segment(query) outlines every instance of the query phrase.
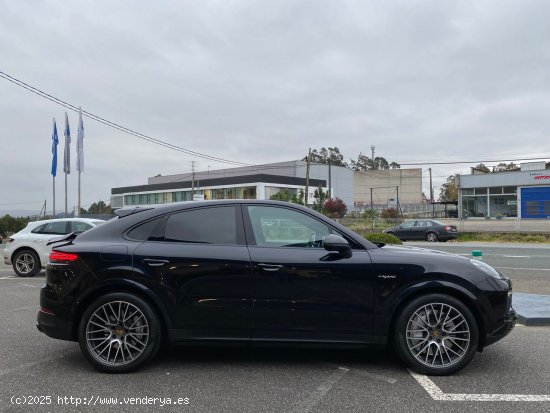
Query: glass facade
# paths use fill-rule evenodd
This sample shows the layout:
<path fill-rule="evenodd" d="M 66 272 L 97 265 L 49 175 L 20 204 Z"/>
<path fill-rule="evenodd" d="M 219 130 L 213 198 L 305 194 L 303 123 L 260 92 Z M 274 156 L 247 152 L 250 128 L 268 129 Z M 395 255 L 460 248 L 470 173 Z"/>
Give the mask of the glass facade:
<path fill-rule="evenodd" d="M 187 191 L 163 192 L 144 194 L 124 195 L 124 206 L 163 204 L 174 202 L 192 201 L 192 195 L 191 190 L 185 190 Z M 247 186 L 245 187 L 237 187 L 199 190 L 195 190 L 195 195 L 204 195 L 204 200 L 229 199 L 257 199 L 257 191 L 256 186 Z"/>
<path fill-rule="evenodd" d="M 509 217 L 517 217 L 517 187 L 504 186 L 506 187 L 498 186 L 500 187 L 480 188 L 465 188 L 461 190 L 462 198 L 462 210 L 463 216 L 474 217 L 494 217 L 498 216 Z"/>

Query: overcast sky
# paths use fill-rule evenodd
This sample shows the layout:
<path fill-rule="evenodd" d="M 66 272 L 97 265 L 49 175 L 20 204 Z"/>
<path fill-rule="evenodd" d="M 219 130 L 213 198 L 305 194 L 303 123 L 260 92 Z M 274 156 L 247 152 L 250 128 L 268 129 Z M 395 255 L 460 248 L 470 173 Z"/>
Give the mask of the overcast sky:
<path fill-rule="evenodd" d="M 311 148 L 338 146 L 348 160 L 362 152 L 370 155 L 370 145 L 376 145 L 376 154 L 398 163 L 542 157 L 550 158 L 550 1 L 536 1 L 442 1 L 320 1 L 251 0 L 247 1 L 51 1 L 29 2 L 0 0 L 0 71 L 118 124 L 194 151 L 250 164 L 300 159 Z M 64 205 L 62 164 L 64 108 L 37 96 L 0 78 L 0 157 L 1 169 L 0 210 L 39 209 L 45 198 L 51 210 L 52 180 L 50 173 L 52 118 L 56 117 L 60 138 L 57 189 L 57 210 Z M 111 187 L 145 184 L 148 176 L 190 172 L 192 159 L 200 170 L 223 168 L 228 165 L 193 157 L 136 138 L 85 118 L 85 171 L 82 176 L 83 205 L 109 199 Z M 448 174 L 468 171 L 469 165 L 433 166 L 435 191 Z M 77 174 L 69 175 L 69 205 L 77 204 Z M 69 112 L 74 163 L 78 115 Z"/>

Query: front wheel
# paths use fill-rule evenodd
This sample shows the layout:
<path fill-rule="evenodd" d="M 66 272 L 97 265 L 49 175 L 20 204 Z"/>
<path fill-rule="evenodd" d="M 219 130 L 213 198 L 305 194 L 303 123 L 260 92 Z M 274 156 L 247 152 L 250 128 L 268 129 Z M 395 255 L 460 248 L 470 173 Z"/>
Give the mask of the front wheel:
<path fill-rule="evenodd" d="M 123 373 L 131 371 L 139 367 L 154 356 L 160 347 L 161 339 L 161 332 L 160 321 L 156 313 L 148 303 L 135 295 L 126 293 L 110 293 L 94 301 L 84 312 L 79 324 L 78 339 L 82 354 L 99 370 L 111 373 Z"/>
<path fill-rule="evenodd" d="M 17 252 L 13 258 L 13 267 L 14 271 L 18 276 L 23 277 L 32 277 L 39 273 L 41 269 L 40 259 L 36 253 L 33 250 L 28 249 Z"/>
<path fill-rule="evenodd" d="M 468 307 L 456 298 L 442 294 L 430 294 L 415 299 L 405 306 L 398 316 L 394 333 L 394 344 L 397 352 L 404 362 L 417 372 L 432 375 L 446 375 L 454 373 L 465 367 L 473 358 L 478 346 L 479 334 L 477 321 Z"/>

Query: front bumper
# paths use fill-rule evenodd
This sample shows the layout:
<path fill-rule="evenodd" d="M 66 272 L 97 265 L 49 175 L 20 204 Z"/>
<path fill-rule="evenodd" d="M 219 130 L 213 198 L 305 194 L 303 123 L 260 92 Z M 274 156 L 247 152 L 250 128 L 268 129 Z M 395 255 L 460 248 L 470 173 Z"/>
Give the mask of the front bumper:
<path fill-rule="evenodd" d="M 515 326 L 516 322 L 518 318 L 516 313 L 514 309 L 510 307 L 500 327 L 487 336 L 485 342 L 485 346 L 492 344 L 500 340 L 509 334 Z"/>

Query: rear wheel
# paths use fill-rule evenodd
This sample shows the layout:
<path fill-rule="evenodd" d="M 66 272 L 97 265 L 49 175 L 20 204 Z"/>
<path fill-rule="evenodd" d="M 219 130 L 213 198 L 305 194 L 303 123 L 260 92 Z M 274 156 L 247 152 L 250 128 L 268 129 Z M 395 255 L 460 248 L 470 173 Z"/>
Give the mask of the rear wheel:
<path fill-rule="evenodd" d="M 425 237 L 426 241 L 431 242 L 436 242 L 438 241 L 438 237 L 436 233 L 432 232 L 428 232 Z"/>
<path fill-rule="evenodd" d="M 40 261 L 38 256 L 33 250 L 28 249 L 22 250 L 16 253 L 13 258 L 13 268 L 16 274 L 21 277 L 31 277 L 35 275 L 40 272 L 41 268 Z"/>
<path fill-rule="evenodd" d="M 470 310 L 460 301 L 453 297 L 442 294 L 430 294 L 418 298 L 412 301 L 401 311 L 396 322 L 394 342 L 396 351 L 407 365 L 420 373 L 434 375 L 446 375 L 451 374 L 465 367 L 474 356 L 478 346 L 479 336 L 477 321 Z"/>
<path fill-rule="evenodd" d="M 154 356 L 160 347 L 161 339 L 161 325 L 158 316 L 148 303 L 135 295 L 126 293 L 112 293 L 101 297 L 92 303 L 85 311 L 79 324 L 78 339 L 81 350 L 84 355 L 98 370 L 113 373 L 122 373 L 131 371 L 139 367 Z"/>

